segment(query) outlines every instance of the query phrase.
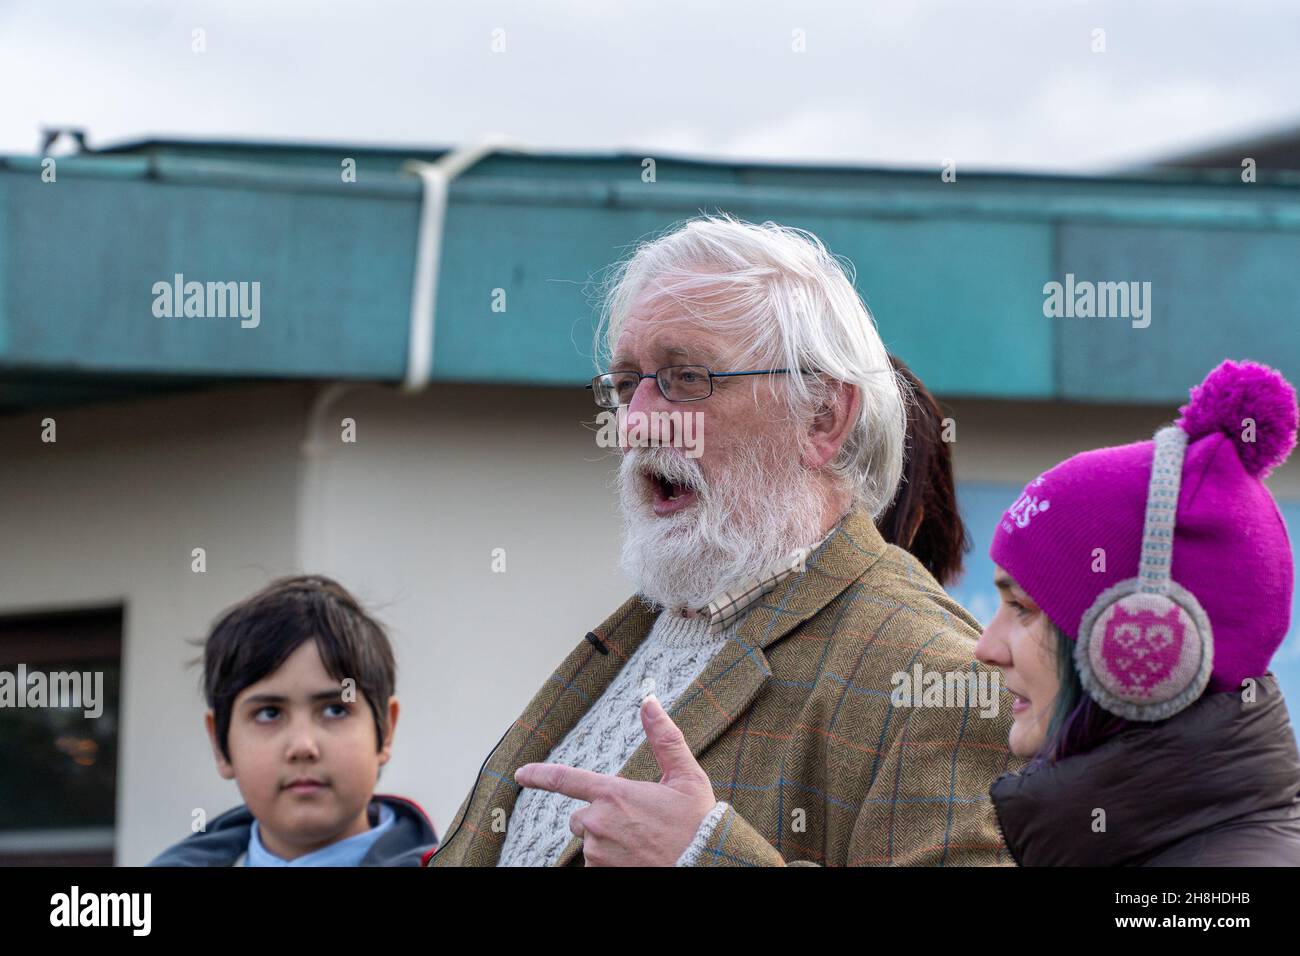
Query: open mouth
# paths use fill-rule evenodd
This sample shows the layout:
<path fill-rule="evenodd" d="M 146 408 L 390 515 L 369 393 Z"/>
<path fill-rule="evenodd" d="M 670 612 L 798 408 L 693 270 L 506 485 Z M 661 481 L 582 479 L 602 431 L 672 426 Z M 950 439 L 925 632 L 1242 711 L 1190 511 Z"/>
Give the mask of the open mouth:
<path fill-rule="evenodd" d="M 644 476 L 651 493 L 652 506 L 656 515 L 663 516 L 677 512 L 689 506 L 695 499 L 697 495 L 695 488 L 689 485 L 677 482 L 657 472 L 649 472 Z"/>

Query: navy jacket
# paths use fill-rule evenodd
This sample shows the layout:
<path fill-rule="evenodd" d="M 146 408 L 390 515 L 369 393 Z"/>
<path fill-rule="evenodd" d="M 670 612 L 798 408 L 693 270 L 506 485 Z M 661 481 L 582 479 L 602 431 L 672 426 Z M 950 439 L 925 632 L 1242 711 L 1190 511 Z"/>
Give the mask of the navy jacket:
<path fill-rule="evenodd" d="M 149 866 L 230 866 L 241 862 L 247 851 L 254 817 L 245 805 L 241 805 L 211 820 L 205 831 L 193 834 L 163 852 L 151 862 Z M 423 860 L 432 853 L 438 843 L 436 831 L 419 805 L 402 797 L 374 794 L 370 805 L 372 818 L 378 813 L 376 803 L 382 803 L 392 808 L 396 815 L 393 827 L 377 840 L 362 861 L 361 866 L 421 866 Z"/>

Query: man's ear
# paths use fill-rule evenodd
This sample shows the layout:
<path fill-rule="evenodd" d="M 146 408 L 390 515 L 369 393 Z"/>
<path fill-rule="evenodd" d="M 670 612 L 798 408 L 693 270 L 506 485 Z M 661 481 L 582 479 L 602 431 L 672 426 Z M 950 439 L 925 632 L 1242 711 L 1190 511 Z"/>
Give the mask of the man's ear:
<path fill-rule="evenodd" d="M 395 730 L 400 710 L 399 701 L 396 696 L 390 696 L 388 703 L 388 729 L 379 752 L 379 765 L 384 765 L 390 760 Z"/>
<path fill-rule="evenodd" d="M 812 420 L 804 450 L 801 456 L 801 464 L 812 470 L 818 470 L 834 459 L 843 445 L 857 419 L 860 408 L 860 392 L 856 386 L 840 381 L 833 380 L 826 383 L 826 393 Z"/>
<path fill-rule="evenodd" d="M 215 716 L 213 710 L 208 710 L 205 715 L 205 725 L 216 762 L 219 775 L 225 779 L 235 779 L 234 766 L 227 760 L 222 752 L 218 741 L 215 722 Z"/>

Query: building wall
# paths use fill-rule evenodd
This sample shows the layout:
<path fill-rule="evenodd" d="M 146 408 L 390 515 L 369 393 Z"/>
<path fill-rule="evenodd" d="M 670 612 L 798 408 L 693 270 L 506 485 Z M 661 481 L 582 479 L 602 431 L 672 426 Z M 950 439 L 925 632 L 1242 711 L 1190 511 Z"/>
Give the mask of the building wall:
<path fill-rule="evenodd" d="M 188 832 L 195 807 L 212 816 L 239 801 L 236 787 L 217 777 L 202 725 L 203 708 L 190 638 L 199 638 L 218 612 L 278 575 L 306 570 L 337 576 L 388 624 L 397 651 L 401 705 L 394 755 L 378 788 L 420 801 L 443 833 L 484 758 L 559 660 L 629 593 L 617 569 L 619 531 L 609 454 L 593 442 L 591 400 L 583 391 L 439 385 L 416 397 L 378 386 L 344 386 L 323 394 L 306 385 L 242 386 L 56 411 L 58 443 L 39 442 L 41 413 L 0 418 L 0 528 L 0 614 L 104 603 L 124 603 L 124 698 L 118 792 L 118 863 L 136 866 Z M 1081 448 L 1138 440 L 1172 417 L 1173 409 L 953 401 L 958 475 L 975 542 L 968 577 L 953 591 L 982 617 L 990 591 L 984 550 L 996 516 L 1031 476 Z M 1300 501 L 1300 462 L 1271 480 L 1278 496 Z M 207 573 L 190 570 L 193 547 L 207 548 Z M 339 440 L 344 417 L 355 420 L 356 443 Z M 497 548 L 504 549 L 505 573 L 492 570 Z"/>
<path fill-rule="evenodd" d="M 210 817 L 234 801 L 234 788 L 217 777 L 202 727 L 198 669 L 185 666 L 198 652 L 186 640 L 201 637 L 215 612 L 295 565 L 297 453 L 305 391 L 275 387 L 142 400 L 0 418 L 0 529 L 0 614 L 104 604 L 124 604 L 123 662 L 117 812 L 119 863 L 143 864 L 163 845 L 189 832 L 192 808 L 206 808 Z M 57 442 L 42 444 L 40 419 L 47 414 L 55 419 Z M 193 573 L 191 551 L 198 546 L 206 549 L 207 573 Z"/>
<path fill-rule="evenodd" d="M 385 769 L 379 789 L 411 796 L 421 802 L 442 835 L 487 755 L 562 658 L 627 597 L 628 590 L 617 570 L 619 528 L 608 455 L 579 423 L 594 420 L 595 408 L 586 392 L 441 386 L 415 398 L 371 387 L 344 394 L 322 418 L 321 433 L 335 436 L 343 416 L 357 420 L 357 445 L 329 444 L 309 509 L 318 517 L 308 523 L 324 533 L 307 544 L 304 565 L 336 576 L 377 608 L 396 636 L 402 711 L 393 762 Z M 493 550 L 504 549 L 505 573 L 493 572 Z"/>

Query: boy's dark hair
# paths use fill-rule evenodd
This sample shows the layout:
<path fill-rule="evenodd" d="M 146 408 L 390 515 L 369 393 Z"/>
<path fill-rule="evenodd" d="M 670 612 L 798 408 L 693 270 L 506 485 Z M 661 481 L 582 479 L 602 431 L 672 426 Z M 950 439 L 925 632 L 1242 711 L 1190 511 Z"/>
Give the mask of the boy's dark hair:
<path fill-rule="evenodd" d="M 336 581 L 319 575 L 283 577 L 221 614 L 203 644 L 203 689 L 208 707 L 213 711 L 217 737 L 223 755 L 229 761 L 228 736 L 234 702 L 243 690 L 273 672 L 304 642 L 315 639 L 325 670 L 336 680 L 352 679 L 367 701 L 375 720 L 378 749 L 387 733 L 387 704 L 395 689 L 396 667 L 392 649 L 382 626 L 362 609 L 354 597 Z"/>
<path fill-rule="evenodd" d="M 950 446 L 942 438 L 942 411 L 935 398 L 904 362 L 891 354 L 889 358 L 896 372 L 911 387 L 912 399 L 906 402 L 907 418 L 904 470 L 897 494 L 889 508 L 876 522 L 885 542 L 897 545 L 912 553 L 943 586 L 950 586 L 962 573 L 965 553 L 971 549 L 971 542 L 957 505 Z"/>

